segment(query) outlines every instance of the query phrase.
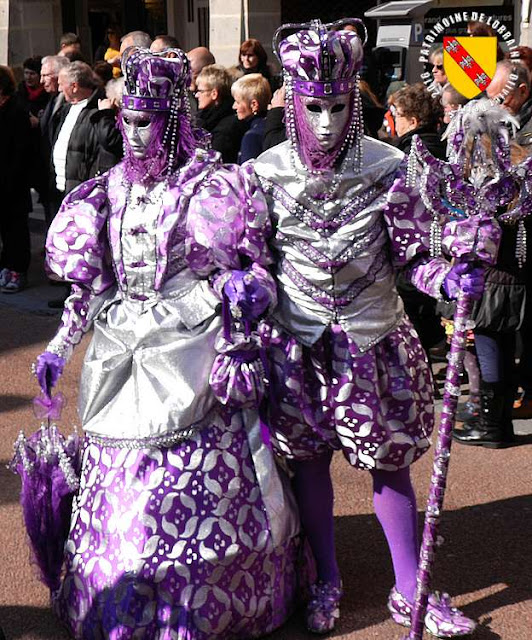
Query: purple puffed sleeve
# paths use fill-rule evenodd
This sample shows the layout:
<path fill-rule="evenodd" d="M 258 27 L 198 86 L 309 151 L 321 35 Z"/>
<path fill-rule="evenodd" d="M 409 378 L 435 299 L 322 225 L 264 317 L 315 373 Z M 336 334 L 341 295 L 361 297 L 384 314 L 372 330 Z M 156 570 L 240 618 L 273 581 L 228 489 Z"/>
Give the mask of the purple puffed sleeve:
<path fill-rule="evenodd" d="M 67 195 L 58 213 L 52 222 L 46 240 L 46 268 L 51 277 L 72 284 L 70 296 L 66 299 L 60 326 L 58 331 L 46 349 L 68 360 L 74 347 L 91 325 L 94 310 L 98 305 L 98 299 L 104 299 L 108 291 L 115 282 L 107 239 L 106 224 L 108 215 L 107 180 L 103 176 L 84 183 Z"/>
<path fill-rule="evenodd" d="M 222 301 L 223 328 L 218 336 L 215 347 L 218 353 L 211 370 L 210 383 L 213 393 L 222 404 L 234 407 L 257 407 L 266 393 L 268 382 L 264 335 L 268 333 L 268 326 L 258 318 L 268 307 L 276 305 L 276 287 L 268 268 L 272 261 L 267 242 L 272 230 L 267 205 L 251 165 L 220 168 L 211 174 L 191 199 L 187 219 L 186 256 L 188 264 L 194 271 L 211 279 L 213 288 Z"/>
<path fill-rule="evenodd" d="M 392 261 L 395 268 L 404 269 L 412 283 L 419 290 L 437 299 L 441 299 L 441 286 L 450 268 L 450 264 L 442 257 L 430 258 L 430 229 L 432 218 L 423 203 L 416 187 L 406 187 L 404 175 L 398 175 L 388 194 L 383 214 L 390 240 Z"/>
<path fill-rule="evenodd" d="M 244 270 L 259 281 L 261 286 L 268 290 L 272 306 L 276 304 L 276 290 L 274 281 L 268 269 L 273 260 L 267 242 L 271 234 L 271 225 L 267 205 L 251 165 L 241 167 L 233 166 L 221 168 L 210 175 L 191 199 L 187 218 L 186 259 L 190 267 L 199 274 L 211 277 L 215 291 L 222 297 L 223 287 L 234 270 Z"/>

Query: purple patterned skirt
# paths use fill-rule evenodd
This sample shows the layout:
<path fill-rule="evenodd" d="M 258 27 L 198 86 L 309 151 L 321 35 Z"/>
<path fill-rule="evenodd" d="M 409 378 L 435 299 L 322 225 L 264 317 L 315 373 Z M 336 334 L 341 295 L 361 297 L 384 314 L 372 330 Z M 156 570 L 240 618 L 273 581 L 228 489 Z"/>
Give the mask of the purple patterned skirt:
<path fill-rule="evenodd" d="M 270 423 L 278 452 L 287 457 L 298 460 L 309 459 L 321 455 L 328 449 L 341 450 L 352 465 L 361 469 L 379 469 L 393 471 L 409 465 L 429 448 L 434 419 L 432 375 L 418 337 L 409 320 L 405 318 L 400 325 L 368 351 L 360 353 L 344 332 L 327 331 L 311 348 L 302 345 L 277 326 L 272 332 L 271 363 Z"/>
<path fill-rule="evenodd" d="M 205 428 L 190 439 L 167 448 L 133 449 L 103 446 L 87 438 L 84 451 L 80 492 L 74 501 L 70 534 L 65 546 L 66 574 L 61 588 L 54 598 L 55 610 L 77 639 L 193 640 L 254 638 L 266 634 L 282 624 L 293 608 L 297 590 L 297 562 L 299 551 L 298 522 L 281 482 L 277 483 L 259 442 L 254 445 L 239 413 L 224 419 L 225 425 Z M 273 502 L 282 513 L 272 514 L 262 490 L 275 493 Z"/>

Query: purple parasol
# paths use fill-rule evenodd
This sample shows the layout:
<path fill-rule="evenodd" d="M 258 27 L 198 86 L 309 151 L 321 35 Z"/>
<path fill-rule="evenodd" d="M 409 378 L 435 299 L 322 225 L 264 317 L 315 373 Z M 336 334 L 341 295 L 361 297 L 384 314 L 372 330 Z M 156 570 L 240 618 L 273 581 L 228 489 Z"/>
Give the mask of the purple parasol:
<path fill-rule="evenodd" d="M 27 439 L 22 431 L 14 444 L 15 451 L 10 468 L 21 477 L 22 486 L 20 499 L 25 523 L 30 541 L 32 557 L 40 572 L 40 579 L 50 590 L 52 595 L 59 588 L 63 561 L 63 549 L 69 529 L 72 501 L 74 494 L 79 487 L 79 439 L 76 433 L 66 438 L 59 432 L 56 424 L 51 421 L 58 418 L 63 404 L 62 394 L 58 394 L 52 398 L 44 395 L 34 400 L 35 415 L 43 419 L 40 429 Z"/>

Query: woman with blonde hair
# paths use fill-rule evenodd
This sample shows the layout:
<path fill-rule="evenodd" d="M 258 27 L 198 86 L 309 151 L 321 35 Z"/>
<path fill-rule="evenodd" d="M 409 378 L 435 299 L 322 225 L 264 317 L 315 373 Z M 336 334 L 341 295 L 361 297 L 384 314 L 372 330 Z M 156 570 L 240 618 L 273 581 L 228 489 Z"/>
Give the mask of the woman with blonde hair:
<path fill-rule="evenodd" d="M 222 161 L 228 163 L 236 163 L 242 139 L 249 125 L 245 122 L 238 120 L 233 110 L 233 102 L 231 94 L 232 79 L 228 72 L 222 65 L 213 64 L 205 66 L 197 77 L 195 96 L 198 102 L 198 111 L 196 115 L 196 123 L 211 134 L 211 142 L 212 148 L 221 153 Z"/>
<path fill-rule="evenodd" d="M 443 46 L 439 45 L 432 50 L 429 56 L 429 60 L 431 67 L 431 73 L 433 77 L 433 81 L 430 86 L 429 89 L 432 93 L 441 94 L 445 85 L 447 84 L 448 80 L 444 67 Z"/>
<path fill-rule="evenodd" d="M 244 76 L 236 81 L 230 90 L 234 99 L 233 108 L 239 121 L 249 122 L 249 127 L 242 139 L 238 156 L 238 164 L 242 164 L 246 161 L 256 157 L 262 152 L 266 111 L 272 95 L 270 86 L 266 78 L 258 73 L 252 73 Z"/>

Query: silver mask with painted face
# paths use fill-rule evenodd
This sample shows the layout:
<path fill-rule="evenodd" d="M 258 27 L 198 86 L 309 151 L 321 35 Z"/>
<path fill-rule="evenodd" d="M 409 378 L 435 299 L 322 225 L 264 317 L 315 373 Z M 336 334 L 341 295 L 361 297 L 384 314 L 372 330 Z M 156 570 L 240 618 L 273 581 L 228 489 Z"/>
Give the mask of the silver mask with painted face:
<path fill-rule="evenodd" d="M 324 98 L 318 98 L 301 96 L 301 101 L 308 126 L 314 134 L 322 151 L 329 151 L 335 147 L 345 133 L 348 122 L 351 116 L 350 107 L 350 102 L 351 98 L 350 94 L 346 94 Z"/>
<path fill-rule="evenodd" d="M 134 157 L 138 159 L 144 158 L 153 136 L 154 129 L 153 114 L 145 111 L 139 111 L 124 109 L 122 111 L 123 130 L 128 144 Z"/>

